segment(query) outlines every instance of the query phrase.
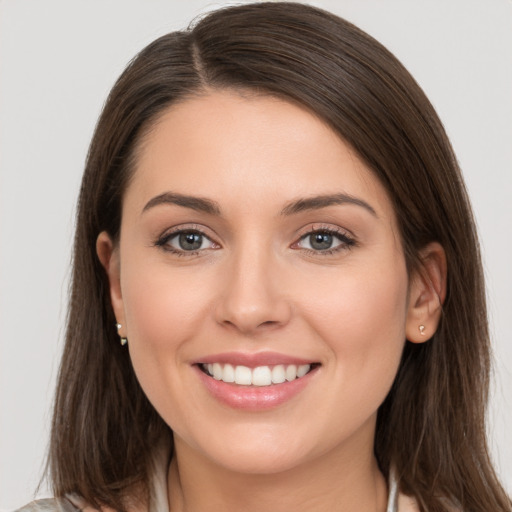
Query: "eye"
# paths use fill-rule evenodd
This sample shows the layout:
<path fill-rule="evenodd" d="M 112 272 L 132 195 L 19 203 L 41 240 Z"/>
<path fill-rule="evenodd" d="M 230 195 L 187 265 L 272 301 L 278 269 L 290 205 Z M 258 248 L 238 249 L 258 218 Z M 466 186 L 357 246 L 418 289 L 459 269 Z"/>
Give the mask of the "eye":
<path fill-rule="evenodd" d="M 329 254 L 355 245 L 355 241 L 343 233 L 325 229 L 323 230 L 317 230 L 310 232 L 305 235 L 297 242 L 296 247 L 319 253 L 325 253 Z"/>
<path fill-rule="evenodd" d="M 324 232 L 317 232 L 308 235 L 301 240 L 305 248 L 317 250 L 326 250 L 335 247 L 341 243 L 339 240 L 335 240 L 334 236 L 330 233 Z"/>
<path fill-rule="evenodd" d="M 199 231 L 195 230 L 181 230 L 162 236 L 155 244 L 168 251 L 183 255 L 186 253 L 191 253 L 193 254 L 203 250 L 215 248 L 218 246 L 205 235 Z"/>

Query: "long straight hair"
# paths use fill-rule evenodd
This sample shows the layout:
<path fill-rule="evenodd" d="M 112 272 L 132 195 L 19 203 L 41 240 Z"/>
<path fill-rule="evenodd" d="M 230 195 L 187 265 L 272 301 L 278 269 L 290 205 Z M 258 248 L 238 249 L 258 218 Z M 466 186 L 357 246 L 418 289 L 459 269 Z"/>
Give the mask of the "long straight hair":
<path fill-rule="evenodd" d="M 509 511 L 512 504 L 498 481 L 488 455 L 484 423 L 490 372 L 489 340 L 482 267 L 472 214 L 458 164 L 442 125 L 426 96 L 398 60 L 374 39 L 346 21 L 318 8 L 290 2 L 258 3 L 216 10 L 184 31 L 171 33 L 151 43 L 132 61 L 113 87 L 99 120 L 90 147 L 78 203 L 72 281 L 65 348 L 59 374 L 52 426 L 49 467 L 56 496 L 76 491 L 95 506 L 106 505 L 122 511 L 135 494 L 148 489 L 152 450 L 162 438 L 172 433 L 148 401 L 138 383 L 127 352 L 119 344 L 108 291 L 108 280 L 95 252 L 96 237 L 105 229 L 115 241 L 119 235 L 123 194 L 136 167 L 138 143 L 168 106 L 213 89 L 246 89 L 296 102 L 319 116 L 355 150 L 384 185 L 395 208 L 409 273 L 420 270 L 419 252 L 428 242 L 438 241 L 445 250 L 448 264 L 447 295 L 439 328 L 430 341 L 417 345 L 405 341 L 403 355 L 393 387 L 378 412 L 374 453 L 385 476 L 394 466 L 402 492 L 416 497 L 422 511 L 441 512 L 454 505 L 466 511 Z"/>

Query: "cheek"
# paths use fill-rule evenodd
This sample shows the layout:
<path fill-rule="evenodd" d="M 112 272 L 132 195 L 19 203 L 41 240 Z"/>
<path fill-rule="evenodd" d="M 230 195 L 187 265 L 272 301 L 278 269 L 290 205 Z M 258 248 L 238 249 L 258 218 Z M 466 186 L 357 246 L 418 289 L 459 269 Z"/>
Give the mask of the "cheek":
<path fill-rule="evenodd" d="M 405 264 L 399 259 L 395 262 L 391 261 L 358 266 L 350 269 L 337 279 L 332 279 L 326 293 L 320 294 L 321 300 L 312 300 L 307 307 L 310 323 L 328 346 L 331 353 L 330 364 L 335 365 L 337 374 L 343 381 L 340 385 L 349 390 L 351 395 L 363 399 L 382 400 L 394 380 L 405 341 L 405 326 L 407 302 L 407 286 L 408 280 Z M 372 387 L 378 395 L 373 396 Z"/>
<path fill-rule="evenodd" d="M 191 283 L 190 273 L 171 271 L 165 263 L 139 259 L 126 262 L 121 275 L 121 284 L 125 311 L 127 318 L 127 325 L 130 341 L 138 344 L 151 345 L 153 350 L 167 349 L 178 342 L 174 340 L 185 341 L 192 336 L 197 329 L 202 316 L 202 305 L 205 300 L 205 290 L 195 278 Z M 124 275 L 128 276 L 126 280 L 122 280 Z"/>
<path fill-rule="evenodd" d="M 339 327 L 345 326 L 352 334 L 347 339 L 351 341 L 347 345 L 348 349 L 360 351 L 364 355 L 366 349 L 387 351 L 396 342 L 402 344 L 404 340 L 406 311 L 406 298 L 407 290 L 405 273 L 393 272 L 388 270 L 379 275 L 368 273 L 361 275 L 352 275 L 346 284 L 344 294 L 339 298 L 340 308 L 338 319 Z M 341 343 L 341 348 L 345 345 Z"/>
<path fill-rule="evenodd" d="M 166 403 L 175 393 L 178 397 L 183 384 L 180 373 L 179 363 L 186 359 L 187 348 L 200 328 L 205 317 L 206 299 L 205 290 L 198 278 L 191 282 L 190 273 L 173 271 L 160 259 L 145 255 L 138 257 L 135 252 L 128 258 L 124 259 L 121 274 L 121 283 L 130 355 L 136 375 L 147 396 L 158 410 L 166 410 Z"/>
<path fill-rule="evenodd" d="M 205 319 L 206 297 L 197 280 L 190 282 L 190 274 L 187 279 L 183 273 L 170 272 L 168 267 L 149 261 L 132 262 L 125 262 L 126 281 L 121 280 L 128 335 L 128 347 L 133 367 L 138 380 L 147 397 L 168 425 L 178 432 L 182 431 L 193 403 L 193 392 L 187 384 L 188 375 L 183 371 L 189 369 L 183 364 L 187 359 L 187 350 Z"/>

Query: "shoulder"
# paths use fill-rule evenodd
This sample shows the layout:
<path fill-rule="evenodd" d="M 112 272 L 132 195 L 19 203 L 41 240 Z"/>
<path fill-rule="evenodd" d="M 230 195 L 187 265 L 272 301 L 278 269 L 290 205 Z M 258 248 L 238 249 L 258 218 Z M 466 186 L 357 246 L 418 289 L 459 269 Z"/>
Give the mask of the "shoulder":
<path fill-rule="evenodd" d="M 30 503 L 15 511 L 16 512 L 75 512 L 80 510 L 70 500 L 65 497 L 59 498 L 53 498 L 37 500 Z"/>
<path fill-rule="evenodd" d="M 88 505 L 84 500 L 75 494 L 70 494 L 63 497 L 36 500 L 13 512 L 76 512 L 80 511 L 85 512 L 97 512 L 97 510 Z"/>

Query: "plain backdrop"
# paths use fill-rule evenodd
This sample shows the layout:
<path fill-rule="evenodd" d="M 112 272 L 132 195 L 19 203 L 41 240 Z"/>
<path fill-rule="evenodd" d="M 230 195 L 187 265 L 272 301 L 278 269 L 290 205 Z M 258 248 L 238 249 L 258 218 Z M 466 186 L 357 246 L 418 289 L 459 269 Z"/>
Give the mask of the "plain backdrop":
<path fill-rule="evenodd" d="M 137 51 L 161 34 L 186 27 L 191 18 L 227 3 L 193 0 L 0 0 L 0 427 L 0 509 L 7 510 L 30 501 L 41 473 L 48 432 L 52 396 L 63 338 L 75 202 L 87 148 L 100 109 L 113 82 Z M 491 405 L 489 432 L 493 456 L 506 487 L 512 492 L 512 351 L 510 318 L 512 310 L 512 6 L 511 0 L 324 0 L 310 3 L 333 11 L 360 26 L 386 45 L 408 68 L 429 96 L 445 125 L 463 169 L 477 219 L 483 247 L 496 366 Z"/>

